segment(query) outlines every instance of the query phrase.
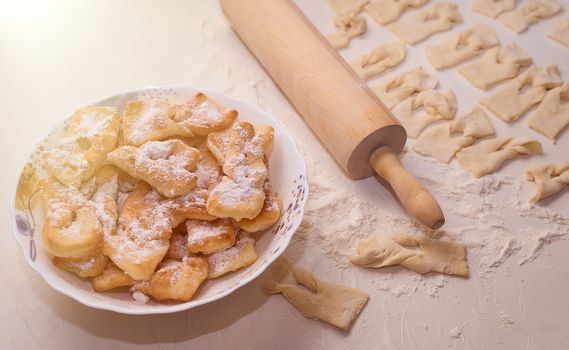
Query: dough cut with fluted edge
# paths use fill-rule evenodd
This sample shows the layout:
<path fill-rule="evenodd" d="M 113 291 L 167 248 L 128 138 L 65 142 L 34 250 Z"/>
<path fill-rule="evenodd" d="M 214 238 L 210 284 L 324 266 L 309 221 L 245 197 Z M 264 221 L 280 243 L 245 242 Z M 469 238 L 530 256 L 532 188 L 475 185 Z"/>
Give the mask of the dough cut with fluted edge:
<path fill-rule="evenodd" d="M 535 167 L 528 170 L 526 174 L 526 179 L 535 183 L 536 185 L 536 192 L 530 199 L 530 203 L 535 203 L 543 199 L 551 196 L 563 190 L 569 186 L 569 161 L 568 163 L 558 164 L 551 164 Z"/>
<path fill-rule="evenodd" d="M 506 161 L 520 155 L 533 155 L 542 153 L 542 147 L 540 143 L 533 140 L 511 137 L 500 137 L 483 141 L 471 146 L 461 149 L 456 155 L 458 162 L 463 168 L 471 173 L 476 177 L 480 177 L 489 174 L 496 170 Z"/>
<path fill-rule="evenodd" d="M 293 306 L 299 310 L 304 317 L 323 321 L 344 331 L 348 331 L 353 322 L 365 306 L 369 298 L 368 294 L 357 289 L 324 281 L 313 274 L 297 266 L 290 260 L 283 256 L 271 265 L 266 274 L 266 278 L 263 282 L 263 291 L 267 294 L 282 294 Z"/>
<path fill-rule="evenodd" d="M 437 240 L 419 236 L 401 233 L 393 233 L 391 234 L 375 235 L 368 238 L 359 240 L 357 247 L 357 254 L 349 258 L 351 263 L 365 267 L 377 268 L 398 265 L 402 266 L 422 274 L 433 272 L 463 276 L 469 276 L 466 246 L 461 243 Z"/>

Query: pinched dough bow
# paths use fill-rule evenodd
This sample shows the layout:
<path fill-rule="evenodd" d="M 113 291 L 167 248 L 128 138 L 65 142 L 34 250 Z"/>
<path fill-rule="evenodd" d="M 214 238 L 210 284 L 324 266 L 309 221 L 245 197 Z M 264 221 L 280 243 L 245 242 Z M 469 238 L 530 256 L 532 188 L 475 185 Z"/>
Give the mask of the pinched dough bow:
<path fill-rule="evenodd" d="M 368 294 L 356 289 L 323 281 L 311 273 L 297 266 L 286 257 L 282 257 L 272 265 L 267 273 L 268 277 L 263 284 L 263 291 L 268 294 L 281 294 L 306 317 L 323 321 L 341 329 L 347 331 L 354 320 L 361 311 L 369 299 Z"/>
<path fill-rule="evenodd" d="M 569 163 L 565 163 L 556 165 L 552 164 L 536 167 L 527 171 L 526 176 L 527 180 L 535 182 L 536 186 L 536 192 L 530 200 L 531 203 L 535 203 L 545 198 L 553 195 L 559 192 L 568 186 L 569 186 Z"/>
<path fill-rule="evenodd" d="M 515 32 L 519 33 L 527 29 L 531 25 L 543 19 L 551 17 L 562 9 L 561 5 L 555 0 L 527 0 L 513 11 L 504 13 L 498 17 L 498 20 Z"/>

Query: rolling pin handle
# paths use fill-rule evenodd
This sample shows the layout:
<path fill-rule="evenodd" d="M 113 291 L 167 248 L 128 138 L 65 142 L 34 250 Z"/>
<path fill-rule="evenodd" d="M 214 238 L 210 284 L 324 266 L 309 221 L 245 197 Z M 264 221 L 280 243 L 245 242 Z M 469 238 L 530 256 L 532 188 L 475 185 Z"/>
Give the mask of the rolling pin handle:
<path fill-rule="evenodd" d="M 389 183 L 397 196 L 410 215 L 425 225 L 433 229 L 441 228 L 445 221 L 444 215 L 437 201 L 425 187 L 401 165 L 399 158 L 396 154 L 387 147 L 380 147 L 370 156 L 370 163 L 377 174 Z"/>

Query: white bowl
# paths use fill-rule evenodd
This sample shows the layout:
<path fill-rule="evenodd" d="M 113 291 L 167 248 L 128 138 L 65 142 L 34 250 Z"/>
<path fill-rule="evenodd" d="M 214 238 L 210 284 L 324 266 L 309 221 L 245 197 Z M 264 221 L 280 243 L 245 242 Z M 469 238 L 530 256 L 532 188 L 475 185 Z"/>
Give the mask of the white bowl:
<path fill-rule="evenodd" d="M 32 212 L 19 210 L 15 207 L 17 180 L 10 204 L 13 221 L 13 233 L 29 264 L 56 290 L 90 307 L 128 314 L 147 314 L 170 313 L 185 310 L 217 300 L 231 293 L 256 278 L 275 260 L 284 252 L 302 220 L 304 207 L 308 196 L 308 186 L 306 178 L 306 165 L 298 150 L 294 140 L 277 119 L 246 102 L 219 92 L 209 90 L 184 87 L 170 87 L 168 88 L 149 88 L 113 96 L 92 104 L 117 106 L 122 109 L 126 101 L 138 98 L 159 97 L 175 102 L 186 101 L 196 93 L 201 91 L 210 96 L 224 106 L 238 110 L 240 120 L 272 125 L 275 130 L 275 139 L 274 148 L 270 157 L 270 167 L 269 172 L 273 187 L 283 200 L 283 214 L 279 222 L 261 236 L 256 243 L 256 248 L 259 258 L 254 264 L 224 277 L 205 282 L 192 301 L 182 303 L 165 303 L 151 302 L 144 304 L 134 301 L 128 292 L 95 293 L 91 288 L 90 283 L 75 275 L 56 268 L 51 262 L 50 257 L 43 249 L 42 230 L 42 214 L 37 205 Z M 34 146 L 18 175 L 18 180 L 25 165 L 36 160 L 39 147 L 48 147 L 61 137 L 69 117 L 53 126 L 48 136 Z"/>

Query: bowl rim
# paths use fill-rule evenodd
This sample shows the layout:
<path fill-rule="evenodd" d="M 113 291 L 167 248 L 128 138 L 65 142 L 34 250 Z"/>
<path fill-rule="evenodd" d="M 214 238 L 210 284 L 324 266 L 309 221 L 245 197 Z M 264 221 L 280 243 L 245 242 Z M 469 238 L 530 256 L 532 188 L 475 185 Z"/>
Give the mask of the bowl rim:
<path fill-rule="evenodd" d="M 27 247 L 19 241 L 21 236 L 17 229 L 15 201 L 20 177 L 31 155 L 44 140 L 49 135 L 62 123 L 70 118 L 73 114 L 55 120 L 43 135 L 31 145 L 27 152 L 27 156 L 17 170 L 9 205 L 13 237 L 17 244 L 22 250 L 26 261 L 43 279 L 49 286 L 58 292 L 90 308 L 131 315 L 170 314 L 187 310 L 217 301 L 231 294 L 242 287 L 248 284 L 261 275 L 275 260 L 281 256 L 288 247 L 292 238 L 298 229 L 304 217 L 304 210 L 309 194 L 309 186 L 307 176 L 307 167 L 306 162 L 299 149 L 296 141 L 282 122 L 271 114 L 263 110 L 258 106 L 241 98 L 229 95 L 219 90 L 181 85 L 168 85 L 164 86 L 150 86 L 109 95 L 85 106 L 97 105 L 103 101 L 123 95 L 140 93 L 151 90 L 190 90 L 202 92 L 206 94 L 219 94 L 255 110 L 272 121 L 282 135 L 291 140 L 301 164 L 300 171 L 303 176 L 301 180 L 304 184 L 305 193 L 301 201 L 300 210 L 290 235 L 284 239 L 284 244 L 279 247 L 275 253 L 266 258 L 267 262 L 257 268 L 256 272 L 247 276 L 232 287 L 211 297 L 174 304 L 165 304 L 160 307 L 147 308 L 145 304 L 133 304 L 141 307 L 126 307 L 118 305 L 99 303 L 90 298 L 74 293 L 73 288 L 67 288 L 54 282 L 44 274 L 37 264 L 30 260 L 30 256 L 26 253 Z"/>

